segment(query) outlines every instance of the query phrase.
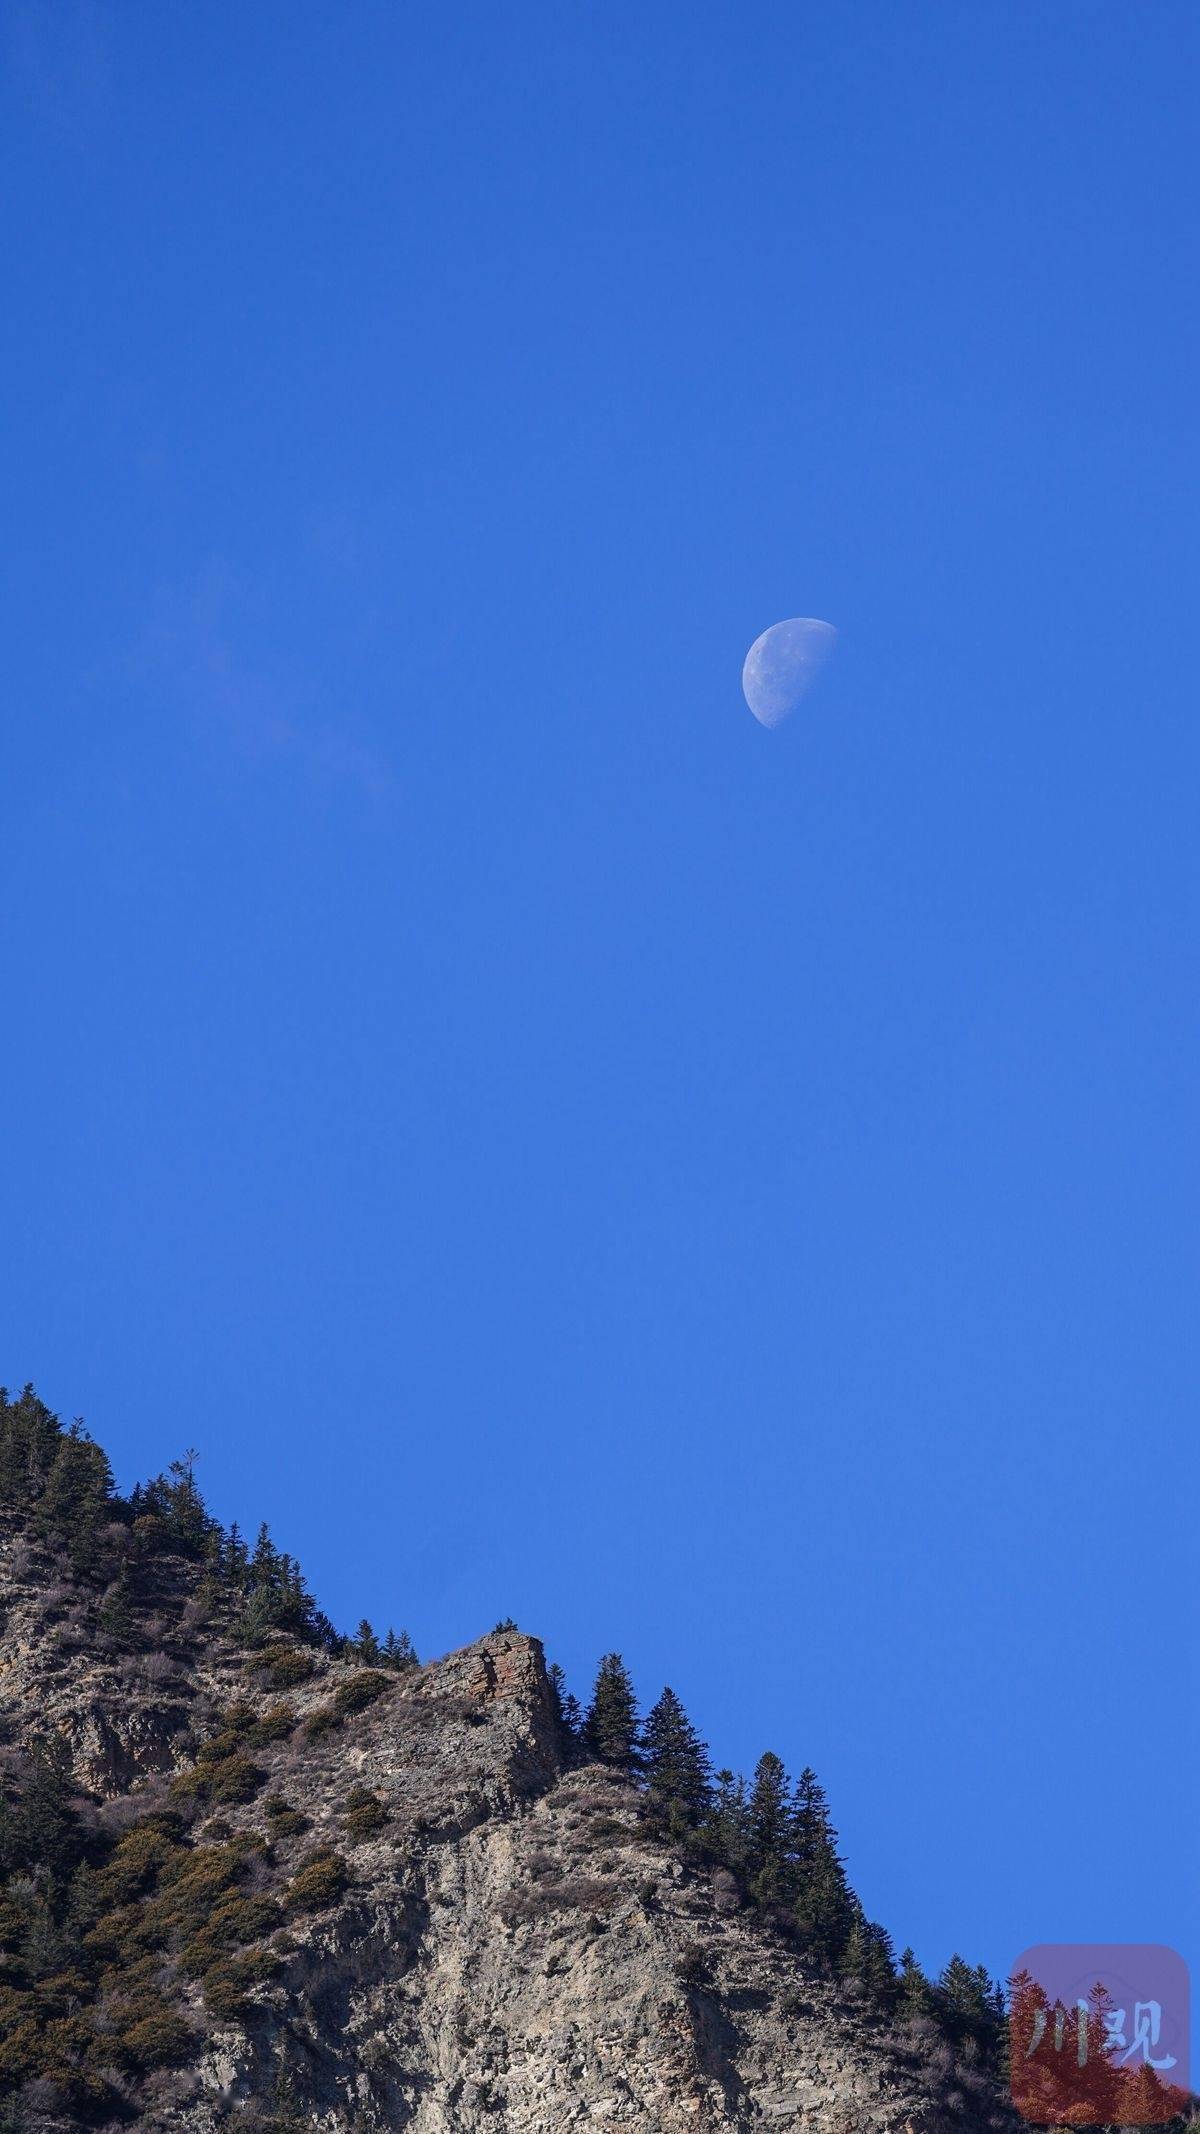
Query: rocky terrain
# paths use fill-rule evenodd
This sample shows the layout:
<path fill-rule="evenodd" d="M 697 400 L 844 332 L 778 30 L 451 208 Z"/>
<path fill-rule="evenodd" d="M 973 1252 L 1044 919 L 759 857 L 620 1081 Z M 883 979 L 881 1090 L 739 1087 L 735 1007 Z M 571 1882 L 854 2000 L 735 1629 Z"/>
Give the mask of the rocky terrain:
<path fill-rule="evenodd" d="M 198 1564 L 159 1546 L 138 1562 L 132 1622 L 101 1631 L 100 1579 L 64 1575 L 62 1552 L 14 1517 L 0 1530 L 0 1720 L 9 1783 L 29 1806 L 56 1756 L 68 1798 L 56 1843 L 75 1845 L 76 1952 L 62 1951 L 15 1871 L 0 2000 L 8 2040 L 0 2057 L 0 2128 L 139 2127 L 149 2130 L 318 2129 L 324 2134 L 559 2134 L 584 2126 L 664 2134 L 712 2128 L 914 2134 L 1006 2123 L 992 2079 L 956 2058 L 935 2025 L 905 2023 L 827 1977 L 747 1905 L 733 1874 L 688 1858 L 662 1836 L 627 1776 L 570 1754 L 538 1641 L 506 1628 L 431 1664 L 396 1672 L 279 1632 L 247 1649 L 228 1608 L 203 1596 Z"/>

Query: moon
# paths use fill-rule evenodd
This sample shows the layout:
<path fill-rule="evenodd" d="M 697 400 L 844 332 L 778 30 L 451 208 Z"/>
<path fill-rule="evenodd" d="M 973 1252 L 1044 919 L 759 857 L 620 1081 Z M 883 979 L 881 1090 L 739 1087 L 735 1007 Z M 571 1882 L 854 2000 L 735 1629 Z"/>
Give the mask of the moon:
<path fill-rule="evenodd" d="M 795 710 L 826 662 L 836 642 L 837 630 L 829 623 L 812 617 L 797 617 L 778 622 L 763 632 L 751 645 L 743 666 L 742 686 L 749 709 L 760 724 L 769 729 L 776 727 Z"/>

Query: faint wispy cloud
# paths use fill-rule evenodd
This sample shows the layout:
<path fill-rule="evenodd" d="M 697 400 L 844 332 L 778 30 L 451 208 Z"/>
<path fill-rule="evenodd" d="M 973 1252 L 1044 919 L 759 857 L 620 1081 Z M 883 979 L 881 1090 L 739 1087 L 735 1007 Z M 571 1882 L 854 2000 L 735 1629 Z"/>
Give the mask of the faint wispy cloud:
<path fill-rule="evenodd" d="M 139 685 L 162 700 L 164 707 L 222 731 L 231 746 L 248 760 L 290 759 L 320 784 L 350 784 L 378 803 L 395 791 L 395 775 L 380 751 L 305 699 L 305 686 L 269 671 L 246 650 L 239 612 L 247 603 L 247 588 L 227 563 L 216 557 L 188 585 L 159 593 L 151 619 L 130 658 L 130 672 Z"/>

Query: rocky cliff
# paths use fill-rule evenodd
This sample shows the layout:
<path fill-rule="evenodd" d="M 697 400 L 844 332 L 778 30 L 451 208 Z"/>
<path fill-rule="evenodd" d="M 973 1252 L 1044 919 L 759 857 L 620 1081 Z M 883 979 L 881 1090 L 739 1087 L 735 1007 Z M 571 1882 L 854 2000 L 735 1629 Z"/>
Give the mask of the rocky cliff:
<path fill-rule="evenodd" d="M 197 1566 L 160 1548 L 139 1571 L 136 1621 L 120 1634 L 99 1629 L 96 1588 L 63 1576 L 62 1557 L 13 1522 L 0 1535 L 0 1726 L 14 1799 L 59 1785 L 59 1838 L 75 1847 L 73 1944 L 58 1953 L 18 1874 L 10 1880 L 0 2013 L 8 2021 L 0 2078 L 12 2128 L 139 2127 L 149 2130 L 318 2129 L 324 2134 L 553 2134 L 593 2126 L 660 2134 L 714 2128 L 929 2134 L 1004 2122 L 990 2082 L 960 2065 L 931 2026 L 904 2026 L 807 1966 L 803 1952 L 750 1911 L 730 1873 L 690 1862 L 659 1835 L 628 1779 L 568 1755 L 538 1641 L 505 1629 L 429 1665 L 394 1674 L 280 1634 L 248 1651 L 221 1609 L 199 1599 Z"/>

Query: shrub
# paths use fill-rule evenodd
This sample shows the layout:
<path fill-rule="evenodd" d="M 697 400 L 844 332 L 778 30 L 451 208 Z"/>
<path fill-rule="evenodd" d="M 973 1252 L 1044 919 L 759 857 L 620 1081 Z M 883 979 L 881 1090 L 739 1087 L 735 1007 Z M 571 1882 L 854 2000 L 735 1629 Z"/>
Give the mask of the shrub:
<path fill-rule="evenodd" d="M 285 1902 L 293 1911 L 306 1911 L 324 1908 L 338 1901 L 344 1892 L 348 1878 L 347 1864 L 342 1856 L 329 1848 L 320 1848 L 310 1854 L 287 1890 Z"/>
<path fill-rule="evenodd" d="M 152 2013 L 148 2013 L 121 2034 L 121 2045 L 138 2066 L 145 2068 L 179 2065 L 189 2058 L 194 2041 L 193 2034 L 188 2025 L 178 2014 L 164 2003 Z"/>
<path fill-rule="evenodd" d="M 309 1827 L 309 1818 L 281 1797 L 277 1796 L 267 1800 L 265 1808 L 269 1823 L 271 1839 L 286 1838 L 300 1834 Z"/>
<path fill-rule="evenodd" d="M 592 1845 L 605 1845 L 615 1840 L 628 1839 L 632 1834 L 624 1823 L 610 1815 L 597 1816 L 590 1822 L 587 1833 L 587 1842 Z"/>
<path fill-rule="evenodd" d="M 197 1762 L 203 1764 L 217 1762 L 236 1752 L 246 1736 L 253 1730 L 256 1718 L 254 1708 L 242 1699 L 230 1706 L 221 1716 L 216 1732 L 201 1744 L 197 1752 Z"/>
<path fill-rule="evenodd" d="M 338 1686 L 333 1699 L 333 1709 L 341 1719 L 363 1710 L 395 1686 L 388 1676 L 373 1670 L 363 1670 Z"/>
<path fill-rule="evenodd" d="M 246 1756 L 236 1755 L 227 1758 L 214 1769 L 209 1797 L 214 1802 L 236 1804 L 248 1802 L 259 1790 L 265 1779 L 265 1773 Z"/>
<path fill-rule="evenodd" d="M 243 2020 L 249 2010 L 248 1991 L 255 1985 L 268 1979 L 278 1971 L 281 1961 L 272 1951 L 255 1950 L 238 1957 L 219 1962 L 205 1972 L 201 1986 L 206 2011 L 218 2021 Z"/>
<path fill-rule="evenodd" d="M 184 1679 L 184 1672 L 176 1661 L 167 1654 L 159 1651 L 151 1651 L 141 1659 L 141 1680 L 150 1688 L 177 1683 Z"/>
<path fill-rule="evenodd" d="M 284 1689 L 294 1687 L 311 1679 L 316 1672 L 316 1665 L 311 1655 L 306 1652 L 286 1646 L 274 1646 L 255 1656 L 247 1667 L 269 1688 Z"/>
<path fill-rule="evenodd" d="M 325 1734 L 341 1726 L 343 1722 L 341 1717 L 330 1704 L 319 1708 L 310 1715 L 305 1723 L 304 1731 L 307 1738 L 314 1741 Z"/>
<path fill-rule="evenodd" d="M 697 1942 L 689 1942 L 682 1947 L 676 1958 L 675 1969 L 677 1977 L 683 1985 L 697 1986 L 703 1984 L 711 1978 L 711 1968 L 705 1947 Z"/>
<path fill-rule="evenodd" d="M 273 1897 L 233 1894 L 218 1904 L 205 1924 L 189 1941 L 179 1959 L 181 1968 L 191 1976 L 201 1975 L 233 1950 L 273 1930 L 280 1922 L 280 1908 Z"/>
<path fill-rule="evenodd" d="M 39 1982 L 35 1990 L 39 2006 L 46 2014 L 58 2014 L 70 2012 L 82 2000 L 88 1997 L 91 1989 L 89 1980 L 78 1970 L 63 1972 Z"/>
<path fill-rule="evenodd" d="M 170 1790 L 172 1798 L 181 1802 L 198 1801 L 227 1804 L 242 1804 L 252 1799 L 264 1782 L 265 1773 L 247 1757 L 239 1751 L 226 1754 L 215 1760 L 206 1757 L 191 1770 L 180 1774 L 172 1783 Z"/>
<path fill-rule="evenodd" d="M 295 1715 L 291 1707 L 285 1704 L 280 1704 L 273 1707 L 258 1719 L 249 1731 L 247 1738 L 249 1746 L 257 1748 L 266 1746 L 275 1741 L 287 1738 L 293 1730 L 295 1723 Z"/>
<path fill-rule="evenodd" d="M 105 1913 L 83 1937 L 83 1947 L 92 1954 L 132 1961 L 146 1953 L 146 1906 L 135 1903 Z"/>
<path fill-rule="evenodd" d="M 377 1834 L 389 1821 L 387 1808 L 376 1796 L 368 1794 L 364 1799 L 353 1800 L 344 1818 L 347 1835 L 355 1843 L 362 1842 Z"/>
<path fill-rule="evenodd" d="M 7 2017 L 0 2046 L 0 2081 L 19 2082 L 39 2073 L 41 2064 L 42 2032 L 32 2011 L 32 1997 L 13 1995 L 14 2006 L 11 2012 L 5 2011 Z M 31 2012 L 26 2014 L 20 2004 L 27 2001 Z"/>
<path fill-rule="evenodd" d="M 216 1906 L 231 1890 L 243 1868 L 248 1848 L 235 1842 L 228 1845 L 198 1848 L 186 1856 L 186 1863 L 170 1877 L 162 1893 L 143 1909 L 140 1928 L 144 1937 L 161 1945 L 177 1935 L 189 1941 L 206 1926 Z"/>
<path fill-rule="evenodd" d="M 98 1901 L 107 1908 L 124 1904 L 143 1891 L 156 1880 L 161 1870 L 180 1854 L 181 1849 L 164 1826 L 168 1819 L 153 1819 L 135 1827 L 120 1840 L 109 1863 L 96 1877 L 96 1893 Z"/>
<path fill-rule="evenodd" d="M 502 1900 L 499 1908 L 502 1919 L 509 1925 L 551 1915 L 554 1911 L 577 1909 L 596 1913 L 611 1909 L 618 1896 L 618 1886 L 614 1883 L 588 1877 L 571 1877 L 553 1881 L 540 1880 L 532 1886 L 511 1892 Z"/>
<path fill-rule="evenodd" d="M 147 1994 L 154 1998 L 154 1983 L 162 1968 L 161 1956 L 148 1953 L 128 1962 L 104 1967 L 99 1974 L 100 1990 L 123 2009 L 129 2007 L 136 2009 L 128 2018 L 131 2023 L 142 2010 L 139 2004 Z"/>

